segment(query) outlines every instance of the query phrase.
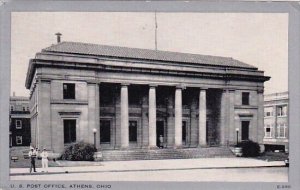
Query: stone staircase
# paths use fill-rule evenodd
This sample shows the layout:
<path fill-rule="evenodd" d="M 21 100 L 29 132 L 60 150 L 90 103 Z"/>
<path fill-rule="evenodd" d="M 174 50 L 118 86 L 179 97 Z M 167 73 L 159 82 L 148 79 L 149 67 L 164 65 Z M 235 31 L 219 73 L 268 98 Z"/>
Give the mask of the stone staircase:
<path fill-rule="evenodd" d="M 225 157 L 235 157 L 231 151 L 228 147 L 209 147 L 207 148 L 195 148 L 173 149 L 159 149 L 147 150 L 143 149 L 123 150 L 105 150 L 96 153 L 96 160 L 110 161 L 133 160 L 147 160 L 170 159 L 181 159 L 202 158 Z"/>

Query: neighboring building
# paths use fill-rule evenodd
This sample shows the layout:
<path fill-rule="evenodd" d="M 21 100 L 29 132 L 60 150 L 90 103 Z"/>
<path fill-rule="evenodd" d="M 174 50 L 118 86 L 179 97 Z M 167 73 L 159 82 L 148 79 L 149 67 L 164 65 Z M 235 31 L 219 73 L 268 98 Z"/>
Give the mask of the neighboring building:
<path fill-rule="evenodd" d="M 77 141 L 94 142 L 94 129 L 96 129 L 96 147 L 104 149 L 145 149 L 157 147 L 158 136 L 163 135 L 164 148 L 182 148 L 232 145 L 236 143 L 236 129 L 239 130 L 239 140 L 245 140 L 250 139 L 262 145 L 264 133 L 263 126 L 263 94 L 264 82 L 270 79 L 263 72 L 252 66 L 231 58 L 141 49 L 70 42 L 62 42 L 44 49 L 31 60 L 27 71 L 26 88 L 30 90 L 30 101 L 32 133 L 32 143 L 39 147 L 44 147 L 60 153 L 66 144 Z"/>
<path fill-rule="evenodd" d="M 265 133 L 263 142 L 264 142 L 266 150 L 283 150 L 288 151 L 289 146 L 288 137 L 288 128 L 289 124 L 288 109 L 288 103 L 289 101 L 288 92 L 284 92 L 282 93 L 277 93 L 266 95 L 264 97 L 264 123 Z"/>
<path fill-rule="evenodd" d="M 28 97 L 23 97 L 14 96 L 10 97 L 10 146 L 29 146 L 31 141 L 31 135 L 30 120 L 29 99 Z"/>

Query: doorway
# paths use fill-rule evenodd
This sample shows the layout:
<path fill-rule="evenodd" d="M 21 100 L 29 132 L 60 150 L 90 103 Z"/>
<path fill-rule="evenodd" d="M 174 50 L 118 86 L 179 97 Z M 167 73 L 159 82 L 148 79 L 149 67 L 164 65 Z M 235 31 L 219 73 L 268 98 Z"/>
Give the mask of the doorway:
<path fill-rule="evenodd" d="M 64 143 L 69 143 L 76 142 L 76 120 L 74 119 L 67 119 L 63 121 L 64 123 Z"/>
<path fill-rule="evenodd" d="M 159 143 L 159 138 L 160 136 L 164 137 L 162 138 L 165 139 L 164 132 L 164 121 L 157 121 L 156 124 L 156 144 L 157 146 L 161 145 Z M 164 141 L 166 140 L 164 140 L 162 140 Z"/>
<path fill-rule="evenodd" d="M 249 140 L 249 127 L 250 121 L 242 121 L 242 129 L 241 140 Z"/>
<path fill-rule="evenodd" d="M 129 123 L 129 142 L 132 143 L 137 143 L 137 121 L 135 120 L 130 120 Z"/>
<path fill-rule="evenodd" d="M 182 121 L 182 144 L 185 145 L 187 144 L 187 122 L 186 121 Z"/>
<path fill-rule="evenodd" d="M 110 144 L 111 140 L 110 141 L 111 133 L 111 121 L 109 120 L 100 120 L 100 143 L 103 144 Z"/>

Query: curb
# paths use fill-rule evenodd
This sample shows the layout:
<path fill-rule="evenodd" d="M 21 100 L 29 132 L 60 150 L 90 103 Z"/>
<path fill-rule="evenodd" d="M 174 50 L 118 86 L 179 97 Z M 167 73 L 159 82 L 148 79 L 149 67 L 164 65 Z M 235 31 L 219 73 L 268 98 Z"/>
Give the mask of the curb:
<path fill-rule="evenodd" d="M 118 170 L 113 170 L 95 171 L 67 171 L 67 170 L 63 172 L 49 172 L 31 173 L 11 173 L 10 176 L 30 175 L 46 175 L 65 174 L 84 173 L 99 173 L 118 172 L 135 172 L 154 171 L 159 171 L 186 170 L 208 169 L 236 169 L 255 168 L 262 168 L 281 167 L 287 167 L 284 165 L 274 165 L 272 166 L 242 166 L 224 167 L 206 167 L 188 168 L 175 168 L 157 169 L 144 169 Z"/>

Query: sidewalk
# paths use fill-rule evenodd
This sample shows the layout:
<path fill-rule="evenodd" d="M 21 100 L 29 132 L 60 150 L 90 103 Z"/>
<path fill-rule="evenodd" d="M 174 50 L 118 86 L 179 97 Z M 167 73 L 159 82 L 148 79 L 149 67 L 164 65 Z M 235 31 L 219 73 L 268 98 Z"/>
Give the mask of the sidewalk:
<path fill-rule="evenodd" d="M 237 168 L 243 168 L 266 167 L 282 167 L 286 164 L 282 161 L 274 161 L 270 162 L 251 158 L 201 158 L 197 159 L 181 159 L 159 160 L 145 160 L 123 161 L 117 161 L 95 162 L 81 162 L 61 161 L 57 161 L 59 167 L 48 167 L 48 173 L 42 173 L 40 168 L 37 169 L 38 173 L 29 173 L 29 168 L 10 168 L 11 175 L 33 175 L 48 174 L 71 173 L 78 173 L 101 172 L 118 172 L 141 171 L 171 170 L 181 170 L 204 169 L 214 169 Z"/>

